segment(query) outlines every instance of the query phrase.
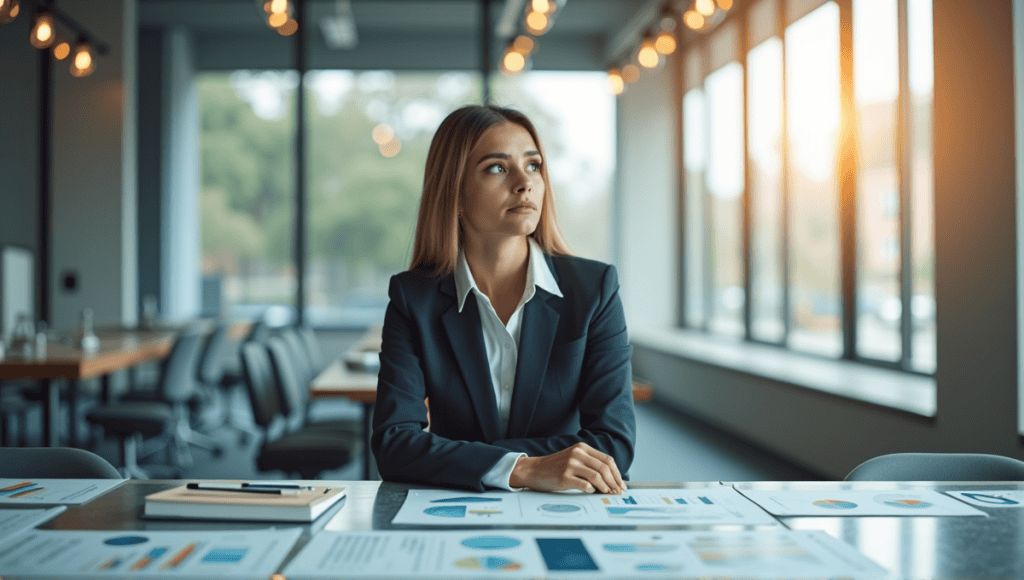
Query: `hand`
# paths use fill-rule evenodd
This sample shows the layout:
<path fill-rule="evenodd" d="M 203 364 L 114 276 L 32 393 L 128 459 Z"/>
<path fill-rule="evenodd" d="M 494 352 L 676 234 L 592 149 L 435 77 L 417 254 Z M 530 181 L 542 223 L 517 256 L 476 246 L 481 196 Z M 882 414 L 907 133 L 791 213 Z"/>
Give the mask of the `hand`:
<path fill-rule="evenodd" d="M 524 487 L 538 491 L 556 491 L 578 489 L 588 493 L 598 492 L 609 494 L 620 494 L 627 488 L 612 457 L 580 441 L 565 450 L 547 456 L 535 457 L 521 457 L 514 466 L 510 479 L 510 486 L 515 488 Z"/>

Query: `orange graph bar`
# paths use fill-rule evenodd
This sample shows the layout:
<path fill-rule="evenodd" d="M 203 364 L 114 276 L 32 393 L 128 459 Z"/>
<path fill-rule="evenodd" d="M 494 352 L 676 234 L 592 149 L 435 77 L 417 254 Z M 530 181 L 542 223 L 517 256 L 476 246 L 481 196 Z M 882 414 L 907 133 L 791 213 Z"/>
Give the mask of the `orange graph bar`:
<path fill-rule="evenodd" d="M 12 491 L 26 487 L 36 485 L 32 482 L 24 482 L 18 484 L 12 485 L 4 488 L 0 488 L 0 492 Z"/>
<path fill-rule="evenodd" d="M 169 569 L 177 566 L 196 549 L 197 545 L 194 543 L 188 545 L 161 567 L 163 569 Z"/>
<path fill-rule="evenodd" d="M 14 494 L 7 497 L 13 498 L 17 498 L 24 497 L 38 493 L 44 491 L 46 488 L 37 488 L 31 489 Z"/>

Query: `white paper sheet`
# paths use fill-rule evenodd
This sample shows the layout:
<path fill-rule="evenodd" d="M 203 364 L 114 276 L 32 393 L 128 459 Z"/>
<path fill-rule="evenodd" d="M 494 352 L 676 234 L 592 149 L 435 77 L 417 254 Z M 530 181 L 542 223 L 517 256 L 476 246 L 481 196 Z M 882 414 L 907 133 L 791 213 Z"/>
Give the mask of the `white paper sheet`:
<path fill-rule="evenodd" d="M 0 479 L 0 505 L 52 505 L 57 504 L 78 505 L 86 503 L 123 483 L 123 479 Z"/>
<path fill-rule="evenodd" d="M 834 577 L 879 578 L 888 573 L 850 546 L 822 532 L 773 529 L 768 531 L 730 532 L 673 531 L 656 533 L 644 532 L 489 531 L 485 532 L 321 532 L 285 567 L 284 576 L 291 580 L 344 578 L 350 580 L 393 578 L 416 580 L 492 577 L 511 578 L 575 578 L 602 579 L 629 577 L 659 578 L 674 577 L 830 578 Z"/>
<path fill-rule="evenodd" d="M 51 519 L 60 513 L 66 510 L 66 506 L 58 506 L 46 509 L 30 509 L 8 508 L 0 509 L 0 539 L 4 539 L 34 528 L 39 525 Z"/>
<path fill-rule="evenodd" d="M 933 490 L 847 490 L 825 491 L 789 490 L 738 490 L 771 514 L 778 516 L 816 516 L 831 517 L 854 516 L 921 516 L 926 517 L 949 516 L 987 516 L 983 512 Z"/>
<path fill-rule="evenodd" d="M 267 579 L 277 570 L 301 534 L 300 527 L 277 530 L 197 532 L 145 531 L 30 531 L 11 538 L 0 546 L 0 568 L 6 576 L 25 578 L 60 578 L 72 580 L 122 578 L 145 579 L 154 578 Z"/>
<path fill-rule="evenodd" d="M 1024 490 L 988 490 L 966 491 L 959 490 L 955 491 L 944 492 L 959 500 L 978 506 L 985 507 L 1024 508 Z"/>
<path fill-rule="evenodd" d="M 631 489 L 620 495 L 609 495 L 574 493 L 502 492 L 469 493 L 450 490 L 411 490 L 392 523 L 438 526 L 507 525 L 582 526 L 689 525 L 778 525 L 777 521 L 730 487 L 718 486 L 698 489 Z"/>

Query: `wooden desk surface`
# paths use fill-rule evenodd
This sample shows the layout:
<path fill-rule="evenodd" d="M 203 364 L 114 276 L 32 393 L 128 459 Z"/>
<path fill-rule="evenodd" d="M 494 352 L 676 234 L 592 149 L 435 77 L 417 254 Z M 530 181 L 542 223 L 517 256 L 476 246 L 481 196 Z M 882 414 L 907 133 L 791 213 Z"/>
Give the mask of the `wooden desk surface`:
<path fill-rule="evenodd" d="M 891 578 L 902 579 L 941 578 L 983 579 L 1024 579 L 1024 560 L 1021 556 L 1021 539 L 1024 535 L 1024 519 L 1019 508 L 979 507 L 989 517 L 782 517 L 778 520 L 789 529 L 820 530 L 847 543 L 892 572 Z M 267 523 L 154 520 L 140 519 L 145 495 L 184 484 L 173 480 L 130 480 L 86 505 L 74 506 L 39 528 L 55 530 L 209 530 L 266 528 Z M 315 481 L 310 484 L 345 485 L 347 497 L 315 522 L 302 526 L 303 533 L 289 560 L 320 530 L 343 531 L 422 529 L 415 526 L 397 526 L 390 524 L 412 486 L 390 482 L 356 481 L 333 482 Z M 739 489 L 798 490 L 836 491 L 845 489 L 862 490 L 1024 490 L 1024 482 L 747 482 L 730 484 Z M 692 489 L 718 484 L 698 482 L 629 482 L 631 488 L 669 488 Z M 636 526 L 635 529 L 667 529 L 663 526 Z M 481 530 L 502 529 L 492 526 Z M 677 526 L 672 529 L 694 529 Z M 736 530 L 735 525 L 723 529 Z"/>
<path fill-rule="evenodd" d="M 96 352 L 89 353 L 62 342 L 54 342 L 47 345 L 46 357 L 41 359 L 8 356 L 0 361 L 0 379 L 83 379 L 102 375 L 146 361 L 165 357 L 172 347 L 175 333 L 163 331 L 104 331 L 98 334 L 100 345 Z"/>

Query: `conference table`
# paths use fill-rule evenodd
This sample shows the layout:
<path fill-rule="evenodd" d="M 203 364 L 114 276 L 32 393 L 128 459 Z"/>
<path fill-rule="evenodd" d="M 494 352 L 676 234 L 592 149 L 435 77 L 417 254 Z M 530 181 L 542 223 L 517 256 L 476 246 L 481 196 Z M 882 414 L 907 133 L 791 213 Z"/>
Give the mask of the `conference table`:
<path fill-rule="evenodd" d="M 86 351 L 65 341 L 47 343 L 45 356 L 20 357 L 9 354 L 0 360 L 0 380 L 32 379 L 41 381 L 43 394 L 43 432 L 44 446 L 59 446 L 60 397 L 56 380 L 66 380 L 68 384 L 68 401 L 69 413 L 68 446 L 77 447 L 76 426 L 78 399 L 80 395 L 80 381 L 96 377 L 102 377 L 104 394 L 109 391 L 109 377 L 111 373 L 133 367 L 139 364 L 164 358 L 170 352 L 176 332 L 164 330 L 101 329 L 96 332 L 99 342 L 98 349 Z"/>
<path fill-rule="evenodd" d="M 345 398 L 361 404 L 363 408 L 362 427 L 366 452 L 363 456 L 363 475 L 365 480 L 376 479 L 376 472 L 370 448 L 370 439 L 372 432 L 372 414 L 375 403 L 378 377 L 376 370 L 360 370 L 359 366 L 350 369 L 345 359 L 359 360 L 359 355 L 366 353 L 372 354 L 379 353 L 381 346 L 381 326 L 375 326 L 370 328 L 346 354 L 334 361 L 316 376 L 310 383 L 310 396 L 314 399 Z M 652 386 L 635 380 L 632 385 L 635 402 L 649 402 L 652 397 Z"/>
<path fill-rule="evenodd" d="M 895 517 L 778 517 L 778 521 L 786 528 L 797 530 L 819 530 L 850 545 L 890 572 L 890 578 L 904 580 L 935 579 L 1007 580 L 1024 578 L 1024 508 L 979 507 L 988 517 L 966 516 L 932 517 L 913 516 Z M 275 525 L 271 523 L 210 521 L 148 520 L 141 517 L 145 495 L 180 485 L 185 481 L 165 480 L 130 480 L 83 506 L 72 506 L 39 528 L 54 530 L 175 530 L 253 530 Z M 307 483 L 346 486 L 347 497 L 311 524 L 303 524 L 300 539 L 282 565 L 281 570 L 318 531 L 423 530 L 425 534 L 441 529 L 391 524 L 409 489 L 422 487 L 390 482 L 369 481 L 317 482 Z M 886 491 L 891 490 L 1009 490 L 1024 491 L 1024 482 L 818 482 L 629 482 L 631 488 L 674 488 L 683 490 L 728 484 L 740 490 L 803 490 L 825 492 L 844 490 Z M 703 530 L 717 531 L 760 530 L 773 528 L 705 525 L 700 527 L 661 526 L 573 527 L 574 530 Z M 554 526 L 488 526 L 479 530 L 510 529 L 532 529 L 555 530 Z"/>

